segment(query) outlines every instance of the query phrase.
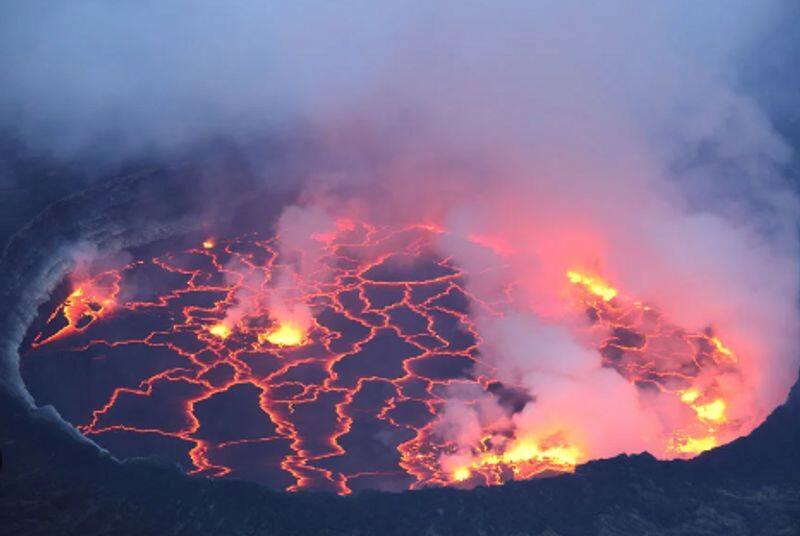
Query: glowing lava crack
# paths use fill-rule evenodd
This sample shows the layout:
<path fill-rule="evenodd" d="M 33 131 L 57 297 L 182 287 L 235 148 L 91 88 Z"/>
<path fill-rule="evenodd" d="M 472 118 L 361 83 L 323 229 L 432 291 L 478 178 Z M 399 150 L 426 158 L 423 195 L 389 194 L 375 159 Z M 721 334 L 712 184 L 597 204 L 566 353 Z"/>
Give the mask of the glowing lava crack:
<path fill-rule="evenodd" d="M 31 329 L 22 368 L 28 386 L 41 403 L 52 403 L 78 429 L 120 457 L 156 454 L 177 461 L 190 473 L 251 479 L 278 488 L 328 490 L 343 493 L 365 488 L 400 489 L 446 484 L 471 485 L 571 470 L 591 454 L 591 445 L 574 444 L 567 429 L 524 438 L 490 426 L 459 467 L 444 467 L 439 461 L 455 448 L 436 433 L 450 387 L 469 384 L 500 398 L 517 387 L 498 383 L 480 355 L 481 340 L 472 319 L 475 312 L 502 317 L 506 302 L 486 303 L 467 292 L 467 275 L 449 260 L 436 255 L 436 242 L 442 231 L 429 226 L 389 229 L 341 221 L 333 233 L 316 237 L 322 250 L 310 273 L 296 270 L 296 262 L 278 248 L 278 238 L 253 235 L 227 240 L 209 238 L 188 251 L 141 251 L 131 264 L 81 280 L 70 279 Z M 594 274 L 565 269 L 564 283 L 576 310 L 590 318 L 586 334 L 598 350 L 598 361 L 641 389 L 653 389 L 683 405 L 689 413 L 663 448 L 679 456 L 705 450 L 736 436 L 739 424 L 727 418 L 726 392 L 716 376 L 737 373 L 737 356 L 710 332 L 687 332 Z M 535 403 L 535 392 L 524 403 Z"/>

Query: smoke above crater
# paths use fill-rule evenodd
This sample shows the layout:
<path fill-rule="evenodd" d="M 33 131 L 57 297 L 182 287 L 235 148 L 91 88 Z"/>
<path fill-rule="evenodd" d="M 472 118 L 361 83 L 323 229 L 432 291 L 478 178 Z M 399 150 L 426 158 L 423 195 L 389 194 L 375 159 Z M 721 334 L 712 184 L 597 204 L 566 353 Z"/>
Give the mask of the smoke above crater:
<path fill-rule="evenodd" d="M 230 310 L 232 328 L 253 303 L 300 317 L 305 330 L 311 323 L 309 306 L 288 302 L 294 277 L 315 277 L 320 245 L 337 222 L 352 220 L 390 226 L 430 226 L 441 231 L 435 249 L 469 274 L 465 288 L 478 304 L 470 312 L 479 338 L 481 359 L 470 374 L 500 383 L 503 387 L 449 385 L 436 422 L 424 432 L 450 445 L 435 461 L 455 481 L 499 470 L 526 473 L 520 462 L 545 462 L 556 469 L 594 458 L 647 450 L 664 457 L 691 455 L 751 431 L 786 396 L 798 369 L 798 198 L 786 171 L 794 157 L 761 104 L 743 85 L 741 61 L 776 28 L 792 7 L 780 2 L 615 2 L 588 7 L 584 2 L 435 3 L 297 2 L 287 6 L 240 2 L 149 2 L 118 6 L 85 1 L 52 7 L 38 2 L 20 3 L 4 24 L 2 65 L 7 80 L 2 112 L 29 146 L 67 157 L 103 149 L 106 158 L 129 159 L 150 150 L 164 155 L 218 137 L 242 142 L 254 163 L 264 159 L 256 139 L 313 139 L 297 173 L 300 201 L 286 209 L 278 225 L 282 251 L 300 251 L 288 272 L 269 281 L 252 268 L 226 267 L 235 277 L 256 279 Z M 518 405 L 503 402 L 508 389 L 517 394 Z M 266 185 L 290 179 L 264 175 Z"/>

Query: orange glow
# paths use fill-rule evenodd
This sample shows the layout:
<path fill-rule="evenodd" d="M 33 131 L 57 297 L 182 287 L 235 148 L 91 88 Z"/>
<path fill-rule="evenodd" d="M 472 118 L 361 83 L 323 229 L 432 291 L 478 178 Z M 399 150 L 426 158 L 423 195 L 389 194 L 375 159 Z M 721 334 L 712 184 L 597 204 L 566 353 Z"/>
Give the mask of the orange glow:
<path fill-rule="evenodd" d="M 292 268 L 272 240 L 255 237 L 206 239 L 188 252 L 207 261 L 200 263 L 166 255 L 80 281 L 52 314 L 46 331 L 35 336 L 34 349 L 56 339 L 74 335 L 76 348 L 102 344 L 110 350 L 133 344 L 145 349 L 164 345 L 185 358 L 192 373 L 163 371 L 149 378 L 141 389 L 118 388 L 104 406 L 96 408 L 80 429 L 89 436 L 118 428 L 126 433 L 153 433 L 129 424 L 120 425 L 106 416 L 132 396 L 147 397 L 155 389 L 190 380 L 206 399 L 242 382 L 259 388 L 259 407 L 276 425 L 275 437 L 286 439 L 291 451 L 279 463 L 296 479 L 287 489 L 328 489 L 348 494 L 348 480 L 359 476 L 333 472 L 317 461 L 350 454 L 341 438 L 362 424 L 362 418 L 379 419 L 388 428 L 414 434 L 396 447 L 402 469 L 413 477 L 412 488 L 446 485 L 490 485 L 555 473 L 573 472 L 578 464 L 608 453 L 608 447 L 583 427 L 579 409 L 603 401 L 592 397 L 591 386 L 574 398 L 577 409 L 541 422 L 513 424 L 481 417 L 479 429 L 465 439 L 444 436 L 438 424 L 448 416 L 440 411 L 447 387 L 474 381 L 468 377 L 450 378 L 432 366 L 444 351 L 450 360 L 462 359 L 466 370 L 478 360 L 484 339 L 467 306 L 498 317 L 517 305 L 515 293 L 505 288 L 503 299 L 483 300 L 463 285 L 470 275 L 453 260 L 434 256 L 437 228 L 419 225 L 409 229 L 379 228 L 342 220 L 326 233 L 312 235 L 326 262 L 312 266 L 324 274 L 292 273 L 296 278 L 280 287 L 275 276 Z M 647 441 L 646 448 L 659 458 L 690 457 L 741 436 L 744 419 L 736 379 L 742 374 L 736 357 L 707 324 L 687 328 L 661 312 L 658 303 L 647 303 L 628 293 L 620 280 L 616 289 L 592 271 L 563 270 L 560 264 L 554 281 L 566 308 L 589 319 L 569 327 L 588 357 L 656 400 L 668 416 Z M 236 460 L 217 458 L 218 445 L 195 434 L 199 422 L 191 400 L 183 400 L 182 413 L 191 426 L 177 431 L 167 428 L 156 432 L 194 444 L 189 456 L 195 473 L 219 477 L 238 469 Z M 168 310 L 175 325 L 131 340 L 121 339 L 115 329 L 106 333 L 89 326 L 107 313 L 144 314 L 157 308 Z M 170 277 L 182 285 L 141 302 L 117 299 L 133 268 L 140 265 L 183 277 Z M 384 371 L 377 363 L 384 355 L 368 347 L 388 336 L 401 341 L 415 357 L 403 357 L 402 368 Z M 335 417 L 328 428 L 303 417 L 319 403 L 332 403 Z M 501 254 L 514 252 L 507 243 L 490 236 L 471 235 L 467 239 Z M 389 398 L 368 408 L 360 398 L 374 384 L 388 387 Z M 496 379 L 488 369 L 475 390 L 476 403 L 494 395 L 485 387 Z M 438 319 L 452 321 L 471 344 L 462 346 L 450 340 L 448 324 Z M 419 333 L 404 331 L 403 314 L 421 319 Z M 419 275 L 411 268 L 431 254 L 432 273 Z M 420 423 L 403 421 L 411 408 L 420 413 Z M 307 369 L 323 378 L 305 381 Z M 182 344 L 188 333 L 195 338 L 186 350 Z M 228 377 L 218 372 L 231 367 L 236 374 Z M 336 322 L 315 316 L 322 310 Z M 219 355 L 226 364 L 214 370 Z M 268 361 L 275 360 L 275 371 L 264 365 Z M 363 326 L 350 334 L 352 322 Z"/>
<path fill-rule="evenodd" d="M 702 366 L 708 370 L 730 368 L 738 362 L 735 355 L 720 339 L 710 334 L 710 328 L 694 334 L 664 323 L 658 310 L 652 306 L 628 297 L 622 302 L 606 303 L 620 294 L 601 279 L 570 270 L 567 275 L 571 283 L 581 286 L 584 291 L 582 301 L 596 316 L 595 326 L 611 330 L 609 335 L 601 335 L 601 351 L 605 351 L 608 358 L 604 363 L 615 367 L 625 377 L 633 381 L 640 380 L 640 370 L 652 370 L 653 358 L 661 359 L 664 363 L 677 362 L 680 356 L 673 351 L 681 346 L 689 350 L 682 359 L 687 365 L 696 366 L 700 357 L 705 357 Z M 734 438 L 740 424 L 727 420 L 728 400 L 736 395 L 714 379 L 702 387 L 692 386 L 675 391 L 662 384 L 662 392 L 676 394 L 682 403 L 690 407 L 695 418 L 682 422 L 680 430 L 667 437 L 663 452 L 668 456 L 694 455 L 713 448 Z M 627 337 L 631 329 L 638 334 L 645 325 L 650 332 L 646 338 Z M 655 374 L 656 384 L 670 376 Z M 692 377 L 677 375 L 687 381 Z"/>
<path fill-rule="evenodd" d="M 277 328 L 269 332 L 257 335 L 260 343 L 267 342 L 276 346 L 298 346 L 304 343 L 305 339 L 305 331 L 298 326 L 288 323 L 284 323 Z"/>
<path fill-rule="evenodd" d="M 718 353 L 730 360 L 736 363 L 737 359 L 731 350 L 724 345 L 719 338 L 715 337 L 711 337 L 710 340 L 711 344 L 714 346 Z"/>
<path fill-rule="evenodd" d="M 615 288 L 611 287 L 598 277 L 586 275 L 576 271 L 567 271 L 567 277 L 571 283 L 581 285 L 592 294 L 601 298 L 605 301 L 609 301 L 617 296 L 618 292 Z"/>
<path fill-rule="evenodd" d="M 689 389 L 682 392 L 680 397 L 681 401 L 687 404 L 691 404 L 695 402 L 699 398 L 700 394 L 699 390 L 693 389 Z"/>
<path fill-rule="evenodd" d="M 36 347 L 75 333 L 82 332 L 97 320 L 106 316 L 116 307 L 116 298 L 119 293 L 119 275 L 114 272 L 107 272 L 97 275 L 92 279 L 81 282 L 76 287 L 50 317 L 50 322 L 61 314 L 66 322 L 66 325 L 48 337 L 44 337 L 40 333 L 32 345 Z"/>
<path fill-rule="evenodd" d="M 511 464 L 535 461 L 545 461 L 561 467 L 571 468 L 576 465 L 581 454 L 579 450 L 572 446 L 555 446 L 543 448 L 533 441 L 521 441 L 513 447 L 502 456 L 502 461 Z"/>
<path fill-rule="evenodd" d="M 726 422 L 726 418 L 725 414 L 726 410 L 726 404 L 724 400 L 719 398 L 709 403 L 701 405 L 694 405 L 692 406 L 700 420 L 707 423 L 720 424 Z"/>
<path fill-rule="evenodd" d="M 701 392 L 695 388 L 691 388 L 682 392 L 680 396 L 680 400 L 692 408 L 701 422 L 708 424 L 722 424 L 727 422 L 726 413 L 727 405 L 724 399 L 717 398 L 710 402 L 703 404 L 696 403 L 701 396 Z"/>
<path fill-rule="evenodd" d="M 489 478 L 488 483 L 499 483 L 498 476 L 504 470 L 512 472 L 515 479 L 527 479 L 545 472 L 555 472 L 564 473 L 573 472 L 577 464 L 583 459 L 584 455 L 580 449 L 563 441 L 550 445 L 531 439 L 523 439 L 511 443 L 503 452 L 489 451 L 477 454 L 472 462 L 467 466 L 459 466 L 451 473 L 452 481 L 461 482 L 469 478 L 476 473 Z M 558 434 L 551 437 L 548 441 L 552 441 L 552 437 L 560 439 Z"/>
<path fill-rule="evenodd" d="M 672 448 L 675 452 L 683 454 L 698 454 L 711 449 L 717 446 L 717 439 L 713 436 L 706 436 L 697 438 L 692 437 L 682 438 L 677 438 L 673 440 Z"/>
<path fill-rule="evenodd" d="M 461 482 L 467 479 L 471 476 L 471 472 L 469 468 L 465 467 L 458 467 L 453 473 L 453 480 L 457 482 Z"/>
<path fill-rule="evenodd" d="M 224 340 L 228 338 L 231 334 L 231 329 L 223 323 L 219 323 L 210 327 L 208 330 L 214 336 Z"/>

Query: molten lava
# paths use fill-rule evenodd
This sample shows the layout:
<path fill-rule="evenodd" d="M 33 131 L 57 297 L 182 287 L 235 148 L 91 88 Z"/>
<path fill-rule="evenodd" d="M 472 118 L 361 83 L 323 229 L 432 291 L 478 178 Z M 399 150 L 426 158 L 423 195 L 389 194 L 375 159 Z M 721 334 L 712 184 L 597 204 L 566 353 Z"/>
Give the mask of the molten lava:
<path fill-rule="evenodd" d="M 115 272 L 102 272 L 90 280 L 80 282 L 64 301 L 51 315 L 49 319 L 50 323 L 58 321 L 59 314 L 62 318 L 63 326 L 47 337 L 38 336 L 33 342 L 34 347 L 47 344 L 57 339 L 80 332 L 97 320 L 106 315 L 114 308 L 119 291 L 120 275 Z"/>
<path fill-rule="evenodd" d="M 510 471 L 513 479 L 526 479 L 547 472 L 559 473 L 572 472 L 580 460 L 584 459 L 584 455 L 577 447 L 561 442 L 546 444 L 542 444 L 532 439 L 522 439 L 511 443 L 505 451 L 500 454 L 489 452 L 482 453 L 468 466 L 459 467 L 455 469 L 452 476 L 454 481 L 459 482 L 467 480 L 474 474 L 481 474 L 483 480 L 489 483 L 499 483 L 508 479 L 503 473 Z"/>
<path fill-rule="evenodd" d="M 692 405 L 692 407 L 696 413 L 699 420 L 705 423 L 720 424 L 727 422 L 725 416 L 726 404 L 723 399 L 715 399 L 715 400 L 706 404 L 698 405 Z"/>
<path fill-rule="evenodd" d="M 303 329 L 290 323 L 282 323 L 276 328 L 268 332 L 258 335 L 259 342 L 267 342 L 276 346 L 298 346 L 303 344 L 305 339 L 305 333 Z"/>
<path fill-rule="evenodd" d="M 208 328 L 209 333 L 223 340 L 228 338 L 231 334 L 231 329 L 223 323 L 215 324 Z"/>
<path fill-rule="evenodd" d="M 567 272 L 567 277 L 570 282 L 576 284 L 583 286 L 590 293 L 601 298 L 605 301 L 608 301 L 612 299 L 618 294 L 617 290 L 607 284 L 601 279 L 599 277 L 586 275 L 577 271 L 572 270 Z"/>
<path fill-rule="evenodd" d="M 716 447 L 721 442 L 715 434 L 721 432 L 729 441 L 739 428 L 739 423 L 730 423 L 726 417 L 727 402 L 720 394 L 723 388 L 715 379 L 723 374 L 738 374 L 736 356 L 709 329 L 702 333 L 691 333 L 666 322 L 654 308 L 627 297 L 618 297 L 619 293 L 597 277 L 570 271 L 567 275 L 568 281 L 584 288 L 579 299 L 595 326 L 611 335 L 599 344 L 605 366 L 614 368 L 624 377 L 634 382 L 650 383 L 666 394 L 674 395 L 694 412 L 694 422 L 688 422 L 685 429 L 674 431 L 665 450 L 678 454 L 694 454 Z M 701 373 L 713 372 L 712 381 L 695 385 Z"/>
<path fill-rule="evenodd" d="M 518 386 L 501 386 L 481 355 L 482 340 L 473 320 L 475 313 L 501 318 L 512 301 L 510 296 L 488 304 L 469 292 L 466 274 L 450 259 L 437 255 L 437 242 L 446 231 L 430 225 L 391 229 L 347 221 L 312 237 L 321 248 L 313 271 L 293 272 L 292 257 L 278 247 L 280 237 L 247 236 L 228 240 L 207 239 L 189 251 L 160 251 L 120 268 L 76 283 L 73 291 L 35 325 L 22 373 L 36 386 L 59 383 L 58 364 L 68 361 L 82 373 L 74 377 L 84 388 L 38 390 L 37 399 L 52 403 L 86 435 L 120 456 L 155 454 L 171 457 L 194 474 L 251 478 L 287 490 L 330 490 L 343 493 L 366 488 L 402 489 L 428 486 L 492 484 L 543 474 L 569 472 L 593 455 L 593 445 L 575 442 L 580 435 L 566 425 L 543 432 L 510 431 L 502 422 L 487 424 L 481 438 L 465 454 L 437 431 L 450 388 L 469 385 L 489 397 Z M 736 438 L 742 423 L 728 417 L 732 392 L 718 377 L 738 375 L 738 357 L 710 330 L 689 332 L 595 274 L 565 267 L 568 306 L 587 321 L 580 336 L 597 349 L 597 361 L 649 395 L 670 400 L 682 410 L 664 442 L 661 456 L 689 456 Z M 292 274 L 290 287 L 280 289 L 285 309 L 309 311 L 309 322 L 297 322 L 271 309 L 275 273 Z M 536 404 L 536 393 L 527 393 L 521 405 Z M 89 384 L 96 377 L 118 384 Z"/>

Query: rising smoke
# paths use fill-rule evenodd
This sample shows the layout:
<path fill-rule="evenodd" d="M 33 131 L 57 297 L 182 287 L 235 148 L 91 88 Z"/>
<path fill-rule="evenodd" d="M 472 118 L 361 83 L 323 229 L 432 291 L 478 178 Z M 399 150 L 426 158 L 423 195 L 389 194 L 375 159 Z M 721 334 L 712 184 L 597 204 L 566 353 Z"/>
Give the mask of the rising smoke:
<path fill-rule="evenodd" d="M 42 2 L 19 2 L 1 33 L 5 77 L 2 116 L 31 147 L 66 157 L 90 154 L 97 144 L 120 160 L 153 150 L 164 154 L 218 137 L 235 140 L 289 137 L 301 130 L 316 140 L 304 166 L 302 200 L 286 210 L 279 226 L 287 249 L 303 250 L 295 269 L 306 276 L 314 267 L 315 234 L 324 234 L 337 218 L 356 218 L 378 223 L 426 223 L 447 229 L 438 247 L 471 274 L 483 274 L 467 283 L 477 298 L 492 302 L 513 283 L 513 306 L 501 319 L 476 313 L 485 366 L 493 367 L 500 381 L 524 389 L 533 400 L 516 413 L 506 410 L 490 392 L 451 392 L 436 431 L 461 448 L 441 461 L 447 470 L 465 464 L 488 424 L 533 440 L 569 430 L 588 458 L 647 449 L 663 455 L 664 433 L 681 409 L 644 392 L 598 361 L 598 353 L 577 334 L 587 321 L 564 300 L 564 273 L 571 269 L 596 274 L 693 332 L 712 329 L 740 357 L 741 378 L 729 379 L 728 419 L 742 421 L 741 433 L 751 430 L 785 397 L 797 372 L 798 199 L 785 174 L 793 154 L 760 105 L 742 86 L 739 61 L 773 30 L 787 10 L 781 2 L 611 2 L 589 7 L 585 2 L 434 3 L 298 2 L 282 6 L 252 2 L 149 2 L 124 5 L 84 1 L 53 6 Z M 273 280 L 270 308 L 286 307 L 292 273 Z M 245 314 L 251 296 L 243 295 L 229 314 Z M 291 310 L 309 323 L 308 310 Z"/>

